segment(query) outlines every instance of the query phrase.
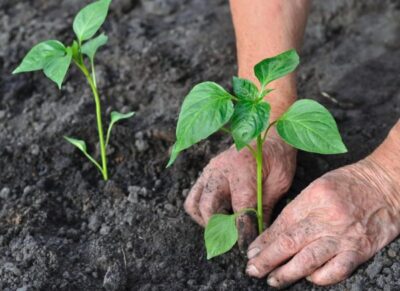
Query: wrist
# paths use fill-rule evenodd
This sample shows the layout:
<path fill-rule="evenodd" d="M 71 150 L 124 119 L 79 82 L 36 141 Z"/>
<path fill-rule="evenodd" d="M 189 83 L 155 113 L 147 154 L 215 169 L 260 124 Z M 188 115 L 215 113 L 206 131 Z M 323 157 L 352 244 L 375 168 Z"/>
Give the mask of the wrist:
<path fill-rule="evenodd" d="M 389 133 L 387 137 L 381 145 L 364 160 L 366 160 L 376 165 L 377 170 L 376 171 L 378 176 L 379 174 L 384 183 L 381 184 L 382 189 L 387 193 L 386 197 L 397 211 L 400 215 L 400 119 Z"/>
<path fill-rule="evenodd" d="M 368 158 L 372 160 L 376 163 L 380 165 L 389 175 L 395 179 L 400 182 L 400 119 L 390 131 L 388 135 L 384 141 Z"/>

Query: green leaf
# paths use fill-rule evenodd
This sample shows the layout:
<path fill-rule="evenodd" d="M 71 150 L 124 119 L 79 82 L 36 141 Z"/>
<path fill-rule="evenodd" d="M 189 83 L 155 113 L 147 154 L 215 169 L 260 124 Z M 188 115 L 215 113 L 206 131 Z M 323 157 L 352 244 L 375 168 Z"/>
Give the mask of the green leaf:
<path fill-rule="evenodd" d="M 236 226 L 236 215 L 214 214 L 210 219 L 206 227 L 204 236 L 207 253 L 207 260 L 227 252 L 234 246 L 238 239 L 238 232 Z"/>
<path fill-rule="evenodd" d="M 275 89 L 268 88 L 266 89 L 265 89 L 262 91 L 261 96 L 262 98 L 269 94 L 271 92 L 275 90 Z"/>
<path fill-rule="evenodd" d="M 240 150 L 265 130 L 269 124 L 270 106 L 267 102 L 262 101 L 258 103 L 251 102 L 247 101 L 241 101 L 235 106 L 235 110 L 231 120 L 231 130 L 234 141 L 237 149 Z"/>
<path fill-rule="evenodd" d="M 121 120 L 131 118 L 133 115 L 134 117 L 135 112 L 122 113 L 114 111 L 112 112 L 111 113 L 111 123 L 113 124 Z"/>
<path fill-rule="evenodd" d="M 342 140 L 335 121 L 334 119 L 327 109 L 317 102 L 309 99 L 304 99 L 296 102 L 279 118 L 276 125 L 277 131 L 283 140 L 294 147 L 305 151 L 323 154 L 335 154 L 348 152 Z"/>
<path fill-rule="evenodd" d="M 95 38 L 92 39 L 84 44 L 83 45 L 81 49 L 81 52 L 86 55 L 88 56 L 92 63 L 94 61 L 94 57 L 98 49 L 99 48 L 107 43 L 108 39 L 108 37 L 103 33 L 101 34 Z"/>
<path fill-rule="evenodd" d="M 236 97 L 237 96 L 239 99 L 244 100 L 256 100 L 258 96 L 258 89 L 254 83 L 253 83 L 249 80 L 241 78 L 235 77 L 233 77 L 233 91 Z"/>
<path fill-rule="evenodd" d="M 133 117 L 135 113 L 136 112 L 121 113 L 114 111 L 112 112 L 111 113 L 111 121 L 108 128 L 107 132 L 106 143 L 105 143 L 107 148 L 107 144 L 108 145 L 112 129 L 114 124 L 121 120 L 127 119 Z"/>
<path fill-rule="evenodd" d="M 218 130 L 229 121 L 234 111 L 233 104 L 231 100 L 232 96 L 219 85 L 213 82 L 204 82 L 195 86 L 189 93 L 184 100 L 178 120 L 176 132 L 176 141 L 173 154 L 170 158 L 167 167 L 173 164 L 180 151 L 186 149 L 209 136 Z"/>
<path fill-rule="evenodd" d="M 79 149 L 99 170 L 102 174 L 103 172 L 103 170 L 99 163 L 92 157 L 87 153 L 87 149 L 86 144 L 84 141 L 69 137 L 65 136 L 64 135 L 64 139 Z"/>
<path fill-rule="evenodd" d="M 59 89 L 60 89 L 71 62 L 72 58 L 72 50 L 69 46 L 66 50 L 67 50 L 67 54 L 63 56 L 59 56 L 53 57 L 48 59 L 44 67 L 43 71 L 46 76 L 57 84 Z"/>
<path fill-rule="evenodd" d="M 104 22 L 107 16 L 108 11 L 111 0 L 101 0 L 90 4 L 83 8 L 76 16 L 73 23 L 73 29 L 79 41 L 80 42 L 92 38 L 96 33 Z"/>
<path fill-rule="evenodd" d="M 260 82 L 263 88 L 272 81 L 282 77 L 294 71 L 299 63 L 299 57 L 297 53 L 294 49 L 291 49 L 274 57 L 265 59 L 259 63 L 254 67 L 254 71 L 257 78 Z"/>
<path fill-rule="evenodd" d="M 49 40 L 40 43 L 34 46 L 28 53 L 24 58 L 21 63 L 13 72 L 13 74 L 18 74 L 16 73 L 35 71 L 43 69 L 44 66 L 49 58 L 56 57 L 60 57 L 65 55 L 66 51 L 65 46 L 60 42 L 56 40 Z"/>
<path fill-rule="evenodd" d="M 66 140 L 73 145 L 83 152 L 86 153 L 87 153 L 87 149 L 86 144 L 84 141 L 69 137 L 64 136 L 65 141 Z"/>

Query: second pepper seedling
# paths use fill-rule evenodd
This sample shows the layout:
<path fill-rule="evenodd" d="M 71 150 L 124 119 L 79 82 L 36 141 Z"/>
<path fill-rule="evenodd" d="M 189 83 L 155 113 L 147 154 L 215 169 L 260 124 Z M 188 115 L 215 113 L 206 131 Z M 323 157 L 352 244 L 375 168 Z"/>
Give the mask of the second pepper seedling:
<path fill-rule="evenodd" d="M 101 162 L 97 162 L 87 151 L 86 143 L 84 141 L 69 137 L 64 137 L 67 141 L 79 149 L 98 169 L 101 173 L 104 180 L 108 180 L 108 172 L 106 151 L 113 126 L 118 121 L 132 117 L 135 112 L 121 113 L 114 111 L 111 114 L 111 120 L 107 132 L 106 137 L 104 137 L 100 98 L 97 86 L 95 66 L 95 55 L 98 49 L 107 43 L 108 38 L 105 34 L 101 34 L 95 37 L 94 36 L 103 24 L 107 16 L 111 0 L 99 0 L 88 5 L 81 10 L 76 16 L 73 23 L 73 27 L 77 40 L 73 42 L 71 46 L 67 46 L 56 40 L 49 40 L 41 42 L 32 48 L 24 58 L 22 62 L 13 72 L 13 74 L 32 71 L 43 70 L 44 74 L 51 80 L 55 82 L 60 89 L 72 61 L 78 67 L 85 77 L 91 89 L 95 103 L 96 113 L 96 119 L 99 139 Z M 88 58 L 89 66 L 85 64 L 84 57 Z"/>
<path fill-rule="evenodd" d="M 263 60 L 254 67 L 254 73 L 260 84 L 259 88 L 248 79 L 233 77 L 233 95 L 214 82 L 204 82 L 195 86 L 185 98 L 179 115 L 176 132 L 176 141 L 173 147 L 168 166 L 172 165 L 179 153 L 211 135 L 221 129 L 230 133 L 239 151 L 247 147 L 256 161 L 257 172 L 257 209 L 244 209 L 234 214 L 214 214 L 207 223 L 204 236 L 208 260 L 230 250 L 238 240 L 238 231 L 236 225 L 236 217 L 245 212 L 253 212 L 257 215 L 258 229 L 259 234 L 264 231 L 262 182 L 263 172 L 263 146 L 268 136 L 268 132 L 274 125 L 277 132 L 284 141 L 295 148 L 314 153 L 327 154 L 346 153 L 347 149 L 343 143 L 335 121 L 327 109 L 317 102 L 309 99 L 298 100 L 282 115 L 276 120 L 270 123 L 269 119 L 271 107 L 263 98 L 273 90 L 266 87 L 269 83 L 294 71 L 299 63 L 299 56 L 293 48 L 274 57 Z M 255 139 L 255 146 L 249 144 Z"/>

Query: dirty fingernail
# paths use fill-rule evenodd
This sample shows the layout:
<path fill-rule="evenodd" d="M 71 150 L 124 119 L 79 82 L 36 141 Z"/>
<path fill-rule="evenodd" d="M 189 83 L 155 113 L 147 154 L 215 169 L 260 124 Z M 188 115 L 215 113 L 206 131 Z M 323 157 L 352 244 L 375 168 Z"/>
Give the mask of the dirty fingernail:
<path fill-rule="evenodd" d="M 269 277 L 267 280 L 267 284 L 273 287 L 279 287 L 279 283 L 277 279 L 274 277 Z"/>
<path fill-rule="evenodd" d="M 306 279 L 307 281 L 312 282 L 311 276 L 307 276 Z"/>
<path fill-rule="evenodd" d="M 258 269 L 253 265 L 249 265 L 246 270 L 246 273 L 251 276 L 257 276 L 259 273 Z"/>
<path fill-rule="evenodd" d="M 256 256 L 260 251 L 260 249 L 258 248 L 254 248 L 250 250 L 247 252 L 247 256 L 249 260 L 250 259 Z"/>

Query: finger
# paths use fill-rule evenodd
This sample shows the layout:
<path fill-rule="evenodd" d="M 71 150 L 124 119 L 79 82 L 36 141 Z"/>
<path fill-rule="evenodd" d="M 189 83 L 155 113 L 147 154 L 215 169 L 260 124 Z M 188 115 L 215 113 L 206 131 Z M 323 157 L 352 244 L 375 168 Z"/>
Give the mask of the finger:
<path fill-rule="evenodd" d="M 265 248 L 260 251 L 256 256 L 249 260 L 246 271 L 248 275 L 260 278 L 266 275 L 295 254 L 312 241 L 319 237 L 316 237 L 315 226 L 312 226 L 310 220 L 306 219 L 293 226 L 287 231 L 279 235 L 270 243 L 265 245 Z"/>
<path fill-rule="evenodd" d="M 298 253 L 287 263 L 270 274 L 267 281 L 270 286 L 277 288 L 283 288 L 295 282 L 300 279 L 308 276 L 338 253 L 339 243 L 332 238 L 326 237 L 313 241 Z"/>
<path fill-rule="evenodd" d="M 242 211 L 247 208 L 251 208 L 255 209 L 257 202 L 256 192 L 254 186 L 256 185 L 255 181 L 251 181 L 245 180 L 241 177 L 235 177 L 231 178 L 230 182 L 232 205 L 234 212 L 238 212 Z M 245 212 L 237 218 L 237 225 L 239 236 L 238 241 L 239 249 L 244 252 L 246 252 L 249 245 L 258 235 L 257 228 L 257 220 L 253 213 L 249 212 Z"/>
<path fill-rule="evenodd" d="M 339 254 L 329 261 L 324 266 L 317 270 L 313 273 L 306 279 L 318 285 L 328 285 L 335 284 L 345 279 L 350 276 L 357 266 L 364 262 L 361 255 L 359 253 L 352 251 L 346 251 Z"/>
<path fill-rule="evenodd" d="M 204 186 L 203 185 L 203 181 L 204 177 L 202 175 L 196 182 L 189 193 L 185 201 L 184 206 L 185 211 L 191 216 L 191 218 L 201 225 L 204 226 L 204 222 L 201 215 L 199 208 L 199 203 Z"/>
<path fill-rule="evenodd" d="M 287 212 L 285 208 L 283 211 L 277 218 L 271 226 L 267 229 L 253 241 L 250 245 L 248 249 L 247 257 L 250 259 L 256 256 L 260 251 L 266 247 L 266 245 L 272 243 L 276 239 L 278 235 L 284 233 L 292 224 L 288 218 L 286 214 Z"/>
<path fill-rule="evenodd" d="M 202 192 L 199 203 L 199 207 L 200 213 L 205 224 L 206 224 L 213 214 L 229 210 L 230 206 L 229 184 L 225 176 L 218 171 L 214 171 L 208 175 L 207 182 L 204 182 L 203 192 Z"/>

